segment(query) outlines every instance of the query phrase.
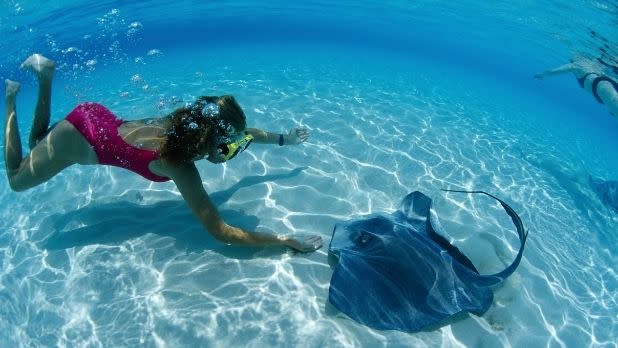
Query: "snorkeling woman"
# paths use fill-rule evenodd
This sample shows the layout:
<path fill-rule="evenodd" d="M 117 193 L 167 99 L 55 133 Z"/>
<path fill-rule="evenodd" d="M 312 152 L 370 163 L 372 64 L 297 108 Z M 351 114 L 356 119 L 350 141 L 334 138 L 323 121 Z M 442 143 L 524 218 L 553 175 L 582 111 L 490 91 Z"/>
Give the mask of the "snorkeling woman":
<path fill-rule="evenodd" d="M 609 66 L 614 74 L 617 71 L 618 67 L 610 65 L 599 59 L 595 60 L 581 57 L 573 60 L 568 63 L 555 68 L 547 70 L 534 76 L 536 79 L 542 79 L 547 76 L 552 76 L 567 73 L 572 73 L 575 77 L 581 87 L 592 94 L 599 103 L 605 104 L 611 114 L 618 117 L 618 82 L 613 78 L 609 76 Z"/>
<path fill-rule="evenodd" d="M 183 198 L 201 223 L 215 238 L 223 243 L 256 246 L 270 246 L 283 245 L 302 252 L 311 252 L 323 246 L 321 236 L 311 235 L 299 238 L 245 230 L 225 223 L 204 188 L 195 162 L 204 158 L 215 164 L 229 161 L 253 142 L 267 144 L 290 145 L 304 143 L 309 136 L 305 128 L 294 128 L 286 135 L 276 134 L 253 128 L 246 128 L 246 119 L 243 111 L 233 96 L 203 96 L 191 105 L 176 110 L 165 117 L 130 121 L 122 121 L 102 105 L 95 103 L 81 103 L 63 119 L 50 128 L 52 82 L 55 70 L 55 62 L 35 53 L 20 66 L 31 71 L 38 77 L 39 89 L 33 124 L 29 140 L 30 152 L 23 158 L 21 143 L 16 116 L 16 96 L 20 87 L 19 83 L 6 79 L 5 158 L 6 170 L 10 187 L 15 191 L 22 191 L 36 186 L 47 181 L 64 169 L 74 164 L 89 165 L 101 164 L 122 167 L 155 182 L 173 180 Z"/>

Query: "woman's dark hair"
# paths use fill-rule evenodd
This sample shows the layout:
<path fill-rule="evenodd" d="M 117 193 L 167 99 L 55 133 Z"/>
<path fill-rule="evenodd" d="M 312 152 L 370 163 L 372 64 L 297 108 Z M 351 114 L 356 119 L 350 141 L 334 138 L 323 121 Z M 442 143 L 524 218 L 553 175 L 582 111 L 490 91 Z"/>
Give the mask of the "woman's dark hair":
<path fill-rule="evenodd" d="M 205 153 L 209 149 L 231 141 L 230 137 L 246 128 L 246 119 L 242 109 L 233 96 L 229 95 L 219 96 L 203 96 L 198 98 L 196 102 L 186 107 L 180 108 L 168 115 L 168 121 L 166 139 L 160 150 L 160 157 L 174 163 L 188 162 Z"/>

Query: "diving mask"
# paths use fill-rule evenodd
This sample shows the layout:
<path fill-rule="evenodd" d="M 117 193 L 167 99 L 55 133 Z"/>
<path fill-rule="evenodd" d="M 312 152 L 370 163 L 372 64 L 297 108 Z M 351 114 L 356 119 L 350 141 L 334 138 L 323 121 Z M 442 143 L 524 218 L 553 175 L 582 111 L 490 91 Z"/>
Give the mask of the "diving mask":
<path fill-rule="evenodd" d="M 245 150 L 250 144 L 253 141 L 254 137 L 246 132 L 245 131 L 245 136 L 231 143 L 222 144 L 217 147 L 222 151 L 225 161 L 227 161 L 235 157 L 239 153 Z"/>

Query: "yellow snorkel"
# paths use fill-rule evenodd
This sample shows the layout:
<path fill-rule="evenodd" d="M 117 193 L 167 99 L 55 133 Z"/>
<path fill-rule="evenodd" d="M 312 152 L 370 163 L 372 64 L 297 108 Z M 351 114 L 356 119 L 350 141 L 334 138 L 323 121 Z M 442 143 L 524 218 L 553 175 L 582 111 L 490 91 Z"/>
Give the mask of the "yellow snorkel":
<path fill-rule="evenodd" d="M 254 138 L 252 135 L 245 132 L 245 136 L 239 139 L 232 143 L 222 144 L 218 146 L 224 156 L 225 162 L 235 157 L 239 153 L 245 150 L 250 144 Z"/>

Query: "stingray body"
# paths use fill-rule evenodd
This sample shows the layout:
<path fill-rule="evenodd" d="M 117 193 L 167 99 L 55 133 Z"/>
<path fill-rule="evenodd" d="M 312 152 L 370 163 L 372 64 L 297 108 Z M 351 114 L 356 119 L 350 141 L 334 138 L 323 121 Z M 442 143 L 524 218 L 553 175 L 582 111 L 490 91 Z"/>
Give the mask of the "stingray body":
<path fill-rule="evenodd" d="M 449 318 L 465 311 L 479 315 L 486 312 L 493 300 L 492 287 L 513 273 L 521 259 L 527 234 L 519 217 L 506 203 L 484 192 L 478 191 L 472 192 L 486 194 L 498 200 L 515 223 L 520 237 L 520 249 L 513 263 L 501 272 L 491 275 L 480 275 L 470 260 L 435 230 L 430 218 L 431 199 L 417 191 L 405 197 L 399 210 L 392 214 L 375 214 L 336 225 L 328 251 L 338 259 L 330 283 L 329 300 L 335 307 L 356 321 L 375 329 L 393 329 L 411 332 L 418 331 L 444 323 Z"/>

